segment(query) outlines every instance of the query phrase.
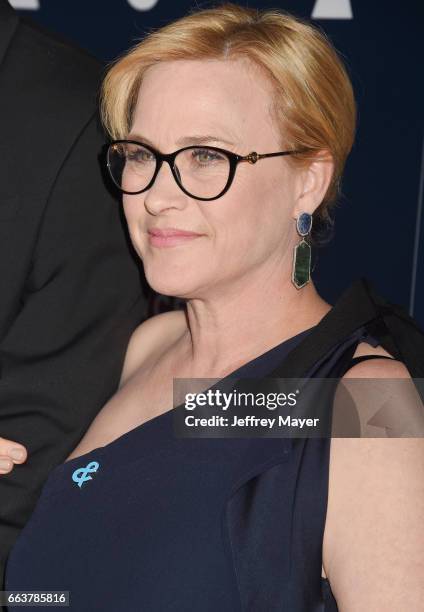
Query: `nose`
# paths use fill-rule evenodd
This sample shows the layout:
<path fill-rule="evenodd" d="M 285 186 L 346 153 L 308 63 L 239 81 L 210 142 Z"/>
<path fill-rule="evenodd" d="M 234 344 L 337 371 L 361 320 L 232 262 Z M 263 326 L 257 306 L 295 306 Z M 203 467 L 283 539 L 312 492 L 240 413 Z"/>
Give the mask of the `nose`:
<path fill-rule="evenodd" d="M 157 215 L 163 212 L 169 208 L 173 208 L 182 209 L 186 206 L 188 197 L 178 186 L 172 173 L 169 163 L 163 162 L 161 167 L 152 186 L 144 194 L 144 204 L 147 211 L 152 214 Z"/>

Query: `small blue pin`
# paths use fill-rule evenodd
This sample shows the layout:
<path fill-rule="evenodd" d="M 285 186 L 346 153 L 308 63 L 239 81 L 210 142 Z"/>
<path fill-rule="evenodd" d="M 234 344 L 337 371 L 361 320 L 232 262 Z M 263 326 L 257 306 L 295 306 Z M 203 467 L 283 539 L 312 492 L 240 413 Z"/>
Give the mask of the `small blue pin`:
<path fill-rule="evenodd" d="M 81 488 L 84 483 L 92 479 L 93 478 L 89 474 L 97 471 L 99 467 L 99 462 L 93 461 L 86 466 L 75 470 L 72 475 L 72 480 Z"/>

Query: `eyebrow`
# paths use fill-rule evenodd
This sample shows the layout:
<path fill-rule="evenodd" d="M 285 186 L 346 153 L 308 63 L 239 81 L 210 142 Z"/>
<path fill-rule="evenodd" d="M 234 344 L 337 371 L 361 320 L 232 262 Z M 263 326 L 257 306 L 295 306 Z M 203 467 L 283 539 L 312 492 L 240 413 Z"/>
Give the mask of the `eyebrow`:
<path fill-rule="evenodd" d="M 208 135 L 192 135 L 190 136 L 185 136 L 180 138 L 175 142 L 179 146 L 184 146 L 205 144 L 213 142 L 226 144 L 234 147 L 235 143 L 220 136 Z M 157 148 L 155 144 L 147 138 L 138 134 L 129 134 L 128 139 L 138 140 L 155 148 Z"/>

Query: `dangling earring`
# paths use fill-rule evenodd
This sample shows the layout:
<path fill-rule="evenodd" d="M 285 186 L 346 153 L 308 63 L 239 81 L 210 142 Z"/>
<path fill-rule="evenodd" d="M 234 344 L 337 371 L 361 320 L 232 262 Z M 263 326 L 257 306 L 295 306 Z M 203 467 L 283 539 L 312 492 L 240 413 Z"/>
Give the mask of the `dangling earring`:
<path fill-rule="evenodd" d="M 302 240 L 294 247 L 294 251 L 292 275 L 292 281 L 298 290 L 299 289 L 305 286 L 310 280 L 311 251 L 311 247 L 309 243 L 305 238 L 310 232 L 312 227 L 312 215 L 306 212 L 302 212 L 296 219 L 296 228 L 299 235 L 302 236 Z"/>

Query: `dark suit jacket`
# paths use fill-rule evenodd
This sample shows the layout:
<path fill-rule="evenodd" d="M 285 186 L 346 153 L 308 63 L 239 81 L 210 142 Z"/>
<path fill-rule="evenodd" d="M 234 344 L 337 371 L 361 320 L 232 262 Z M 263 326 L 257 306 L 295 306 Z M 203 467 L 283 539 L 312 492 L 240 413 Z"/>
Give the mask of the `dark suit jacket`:
<path fill-rule="evenodd" d="M 12 544 L 29 517 L 50 469 L 63 461 L 76 445 L 101 407 L 117 387 L 127 344 L 132 330 L 145 317 L 146 301 L 141 290 L 139 265 L 131 255 L 124 232 L 119 204 L 104 187 L 98 159 L 104 136 L 98 128 L 96 98 L 102 67 L 95 59 L 48 35 L 35 25 L 20 19 L 5 0 L 0 0 L 0 435 L 22 443 L 28 448 L 28 462 L 14 468 L 13 473 L 0 477 L 0 581 L 3 576 L 5 559 Z"/>

